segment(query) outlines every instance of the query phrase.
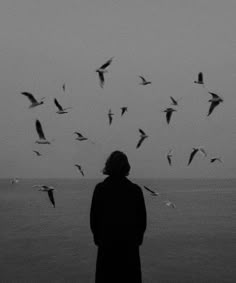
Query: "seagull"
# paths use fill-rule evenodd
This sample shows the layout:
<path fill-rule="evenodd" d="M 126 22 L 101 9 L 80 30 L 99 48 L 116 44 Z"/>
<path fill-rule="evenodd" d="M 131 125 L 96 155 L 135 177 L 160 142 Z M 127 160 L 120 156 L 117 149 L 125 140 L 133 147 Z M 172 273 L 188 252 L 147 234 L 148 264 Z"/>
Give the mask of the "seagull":
<path fill-rule="evenodd" d="M 73 133 L 77 135 L 76 140 L 80 141 L 84 141 L 89 139 L 88 138 L 83 136 L 82 134 L 78 132 L 75 132 Z"/>
<path fill-rule="evenodd" d="M 15 184 L 19 182 L 19 180 L 16 176 L 14 179 L 13 177 L 10 181 L 11 184 Z"/>
<path fill-rule="evenodd" d="M 123 107 L 119 108 L 121 109 L 121 116 L 123 116 L 125 112 L 129 111 L 128 110 L 128 107 Z"/>
<path fill-rule="evenodd" d="M 156 192 L 152 190 L 145 186 L 143 186 L 145 189 L 151 193 L 151 195 L 155 196 L 159 196 L 159 193 Z"/>
<path fill-rule="evenodd" d="M 176 208 L 176 205 L 172 202 L 168 200 L 166 200 L 164 201 L 165 205 L 166 205 L 173 208 Z"/>
<path fill-rule="evenodd" d="M 71 107 L 63 108 L 59 103 L 55 97 L 54 102 L 58 109 L 60 109 L 55 113 L 62 114 L 69 113 L 65 110 L 70 109 L 71 109 Z"/>
<path fill-rule="evenodd" d="M 170 120 L 173 112 L 178 111 L 174 109 L 169 107 L 170 108 L 168 108 L 162 112 L 166 112 L 166 118 L 168 125 L 170 122 Z"/>
<path fill-rule="evenodd" d="M 62 86 L 63 92 L 65 92 L 66 84 L 65 86 L 65 82 Z"/>
<path fill-rule="evenodd" d="M 143 81 L 139 83 L 141 84 L 139 85 L 147 85 L 153 83 L 151 81 L 147 81 L 143 76 L 139 76 L 139 78 Z"/>
<path fill-rule="evenodd" d="M 170 97 L 170 98 L 172 101 L 171 105 L 178 106 L 178 101 L 171 96 Z"/>
<path fill-rule="evenodd" d="M 145 135 L 147 134 L 141 129 L 139 129 L 140 135 L 140 139 L 137 144 L 136 148 L 139 148 L 143 142 L 148 136 L 149 135 Z"/>
<path fill-rule="evenodd" d="M 112 123 L 113 117 L 111 117 L 115 114 L 113 113 L 112 112 L 110 108 L 108 114 L 109 121 L 109 125 L 113 124 Z"/>
<path fill-rule="evenodd" d="M 203 77 L 203 73 L 201 72 L 199 72 L 198 75 L 198 80 L 196 81 L 194 81 L 194 83 L 204 85 Z"/>
<path fill-rule="evenodd" d="M 55 190 L 53 186 L 41 185 L 35 185 L 32 187 L 39 187 L 39 191 L 47 192 L 48 194 L 49 199 L 55 209 L 55 202 L 53 192 L 53 190 Z"/>
<path fill-rule="evenodd" d="M 213 163 L 217 161 L 221 163 L 222 163 L 222 159 L 219 157 L 215 157 L 210 159 L 210 163 Z"/>
<path fill-rule="evenodd" d="M 21 94 L 25 96 L 30 100 L 31 104 L 29 107 L 29 108 L 33 108 L 40 105 L 44 103 L 43 101 L 45 98 L 46 97 L 41 98 L 41 101 L 37 101 L 33 95 L 33 94 L 26 92 L 21 92 Z"/>
<path fill-rule="evenodd" d="M 38 156 L 42 156 L 42 155 L 39 151 L 33 150 L 34 153 Z"/>
<path fill-rule="evenodd" d="M 96 73 L 97 71 L 99 77 L 100 83 L 101 88 L 103 88 L 105 81 L 104 77 L 104 73 L 108 72 L 107 71 L 106 68 L 110 65 L 114 57 L 111 57 L 109 60 L 96 70 Z"/>
<path fill-rule="evenodd" d="M 189 158 L 188 165 L 189 166 L 197 152 L 199 151 L 203 153 L 206 158 L 207 154 L 204 148 L 200 147 L 197 148 L 193 148 L 192 152 L 191 153 Z"/>
<path fill-rule="evenodd" d="M 40 122 L 37 118 L 35 125 L 36 123 L 36 130 L 38 134 L 39 138 L 39 140 L 35 140 L 37 141 L 34 143 L 43 144 L 51 144 L 51 142 L 46 139 Z"/>
<path fill-rule="evenodd" d="M 213 111 L 216 106 L 223 102 L 223 99 L 218 95 L 214 93 L 210 92 L 207 92 L 212 95 L 212 99 L 208 100 L 210 103 L 211 101 L 211 103 L 207 117 L 208 116 L 213 112 Z"/>
<path fill-rule="evenodd" d="M 77 167 L 77 168 L 81 174 L 83 177 L 84 175 L 84 173 L 82 169 L 81 165 L 76 164 L 73 166 Z"/>
<path fill-rule="evenodd" d="M 172 149 L 170 150 L 169 151 L 166 156 L 169 164 L 171 167 L 172 163 L 172 161 L 171 157 L 172 159 L 172 154 L 173 150 Z"/>

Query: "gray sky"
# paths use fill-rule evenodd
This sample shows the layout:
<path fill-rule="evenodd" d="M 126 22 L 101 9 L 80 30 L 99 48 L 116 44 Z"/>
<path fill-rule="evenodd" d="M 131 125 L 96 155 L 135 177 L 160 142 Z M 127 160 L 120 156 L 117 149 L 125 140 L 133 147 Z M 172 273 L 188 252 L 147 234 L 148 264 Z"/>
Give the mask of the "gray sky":
<path fill-rule="evenodd" d="M 0 4 L 0 86 L 1 92 L 0 115 L 1 145 L 0 160 L 1 166 L 0 177 L 80 177 L 72 164 L 77 163 L 83 165 L 86 177 L 101 177 L 100 171 L 108 154 L 116 148 L 127 153 L 132 167 L 131 177 L 234 177 L 236 172 L 236 163 L 234 159 L 236 148 L 236 23 L 235 15 L 236 0 L 144 0 L 66 0 L 2 0 Z M 225 102 L 218 106 L 210 117 L 206 117 L 211 96 L 200 86 L 193 83 L 199 71 L 203 71 L 207 89 L 222 95 Z M 188 168 L 186 167 L 191 148 L 200 145 L 204 146 L 211 156 L 222 156 L 223 164 L 210 164 L 208 159 L 199 155 Z M 36 117 L 41 121 L 46 135 L 49 139 L 56 138 L 52 146 L 34 144 L 37 137 L 35 126 Z M 95 70 L 113 55 L 114 59 L 107 74 L 104 90 L 100 88 Z M 170 105 L 170 95 L 176 98 L 182 98 L 177 112 L 173 114 L 171 124 L 167 126 L 163 110 Z M 45 104 L 33 109 L 28 109 L 29 101 L 19 93 L 23 91 L 31 92 L 38 98 L 45 96 Z M 70 113 L 58 116 L 52 100 L 56 97 L 63 106 L 74 106 Z M 96 145 L 76 142 L 73 133 L 76 129 L 97 142 Z M 142 128 L 150 136 L 138 150 L 135 148 L 139 137 L 138 128 Z M 139 75 L 143 75 L 154 83 L 145 87 L 139 85 Z M 165 155 L 173 147 L 173 167 L 168 166 Z M 108 125 L 107 113 L 110 107 L 115 114 L 112 126 Z M 120 118 L 120 106 L 128 106 L 129 112 Z M 32 150 L 38 150 L 44 155 L 38 158 L 33 154 Z M 66 95 L 61 87 L 66 82 Z"/>

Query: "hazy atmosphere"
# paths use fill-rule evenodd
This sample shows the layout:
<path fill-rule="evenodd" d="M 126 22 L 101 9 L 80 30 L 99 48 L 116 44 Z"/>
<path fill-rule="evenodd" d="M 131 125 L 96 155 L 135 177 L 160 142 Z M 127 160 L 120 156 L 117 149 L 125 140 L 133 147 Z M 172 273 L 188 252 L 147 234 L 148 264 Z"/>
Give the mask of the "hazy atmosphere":
<path fill-rule="evenodd" d="M 0 4 L 0 82 L 1 94 L 0 113 L 1 147 L 0 156 L 1 168 L 0 177 L 44 178 L 53 177 L 82 177 L 73 165 L 77 163 L 81 165 L 87 178 L 99 177 L 105 161 L 110 152 L 117 149 L 123 151 L 128 155 L 132 168 L 131 177 L 196 178 L 212 178 L 235 177 L 236 168 L 235 154 L 236 148 L 236 0 L 169 0 L 113 0 L 76 0 L 2 0 Z M 46 137 L 53 141 L 49 146 L 34 143 L 38 138 L 35 126 L 36 119 L 40 120 Z M 114 58 L 105 75 L 105 88 L 100 88 L 98 74 L 94 71 L 112 57 Z M 208 100 L 212 98 L 207 90 L 219 94 L 223 99 L 223 103 L 216 107 L 211 115 L 207 116 L 210 104 Z M 168 125 L 163 110 L 171 105 L 170 95 L 180 102 Z M 44 105 L 29 109 L 30 102 L 20 92 L 31 92 L 38 100 L 45 96 Z M 208 156 L 197 155 L 189 167 L 187 164 L 192 147 L 204 146 Z M 73 107 L 64 115 L 56 114 L 55 98 L 65 107 Z M 138 128 L 143 129 L 148 137 L 139 148 L 135 148 L 140 136 Z M 205 87 L 195 83 L 199 72 L 203 72 Z M 80 132 L 91 140 L 77 141 L 74 131 Z M 172 167 L 167 163 L 166 154 L 172 149 Z M 145 86 L 140 84 L 140 75 L 153 83 Z M 109 125 L 107 114 L 110 108 L 113 113 L 113 123 Z M 127 106 L 129 110 L 121 117 L 120 107 Z M 210 163 L 210 158 L 220 157 L 222 162 Z M 43 156 L 37 156 L 33 150 L 39 151 Z"/>

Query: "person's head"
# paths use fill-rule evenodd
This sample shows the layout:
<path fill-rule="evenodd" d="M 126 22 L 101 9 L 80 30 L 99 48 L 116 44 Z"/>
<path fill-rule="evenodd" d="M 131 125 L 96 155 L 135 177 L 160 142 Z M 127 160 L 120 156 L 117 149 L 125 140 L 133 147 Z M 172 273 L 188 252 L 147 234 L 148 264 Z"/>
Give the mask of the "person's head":
<path fill-rule="evenodd" d="M 106 161 L 105 166 L 102 172 L 105 175 L 120 177 L 124 177 L 129 175 L 130 167 L 127 156 L 122 152 L 120 151 L 115 151 L 113 152 L 112 152 Z"/>

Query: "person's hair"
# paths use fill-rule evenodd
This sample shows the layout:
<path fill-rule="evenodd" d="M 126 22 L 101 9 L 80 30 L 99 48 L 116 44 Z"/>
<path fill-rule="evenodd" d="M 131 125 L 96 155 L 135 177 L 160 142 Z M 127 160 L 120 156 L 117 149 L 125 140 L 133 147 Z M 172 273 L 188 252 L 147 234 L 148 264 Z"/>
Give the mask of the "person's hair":
<path fill-rule="evenodd" d="M 113 151 L 107 159 L 103 171 L 102 171 L 104 175 L 115 176 L 123 177 L 129 175 L 130 167 L 127 156 L 122 152 L 120 151 Z"/>

